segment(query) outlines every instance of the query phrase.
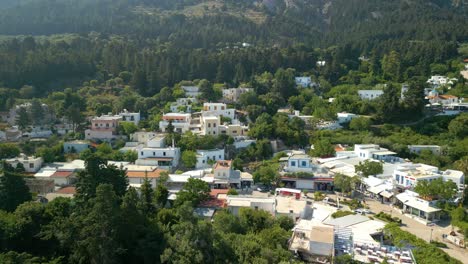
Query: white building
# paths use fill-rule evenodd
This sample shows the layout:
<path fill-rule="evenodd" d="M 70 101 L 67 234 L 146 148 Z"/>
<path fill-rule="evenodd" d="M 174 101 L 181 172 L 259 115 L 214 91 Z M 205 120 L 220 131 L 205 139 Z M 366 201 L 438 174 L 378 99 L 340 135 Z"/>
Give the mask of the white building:
<path fill-rule="evenodd" d="M 232 108 L 228 109 L 226 104 L 222 103 L 204 103 L 203 106 L 203 114 L 207 114 L 220 116 L 227 117 L 231 119 L 235 119 L 235 112 L 236 110 Z"/>
<path fill-rule="evenodd" d="M 429 165 L 418 163 L 420 164 L 405 164 L 398 166 L 393 175 L 396 184 L 405 188 L 412 188 L 416 186 L 418 181 L 425 180 L 430 181 L 442 177 L 444 181 L 451 180 L 458 185 L 459 191 L 464 190 L 464 173 L 460 171 L 454 170 L 439 171 L 437 167 Z"/>
<path fill-rule="evenodd" d="M 146 144 L 139 144 L 135 149 L 136 152 L 137 150 L 138 158 L 135 163 L 138 165 L 153 166 L 157 166 L 164 169 L 170 170 L 178 165 L 180 158 L 180 149 L 174 146 L 166 147 L 165 142 L 165 136 L 159 135 L 147 141 Z"/>
<path fill-rule="evenodd" d="M 184 90 L 186 96 L 189 97 L 196 98 L 201 95 L 201 93 L 198 86 L 184 86 L 180 87 Z"/>
<path fill-rule="evenodd" d="M 168 113 L 163 115 L 162 119 L 159 123 L 159 127 L 162 132 L 167 132 L 167 129 L 170 123 L 171 123 L 174 129 L 174 132 L 183 133 L 184 133 L 190 130 L 191 115 L 190 114 L 178 113 Z"/>
<path fill-rule="evenodd" d="M 192 112 L 192 105 L 193 103 L 197 103 L 199 101 L 195 98 L 178 98 L 175 102 L 170 105 L 171 112 L 177 113 L 181 112 L 190 113 Z"/>
<path fill-rule="evenodd" d="M 222 91 L 223 95 L 223 99 L 228 102 L 238 102 L 240 98 L 241 95 L 248 92 L 253 91 L 253 88 L 246 88 L 238 87 L 240 88 L 235 88 L 223 89 Z"/>
<path fill-rule="evenodd" d="M 361 99 L 366 100 L 371 100 L 375 99 L 379 97 L 384 94 L 383 90 L 358 90 L 358 95 L 359 95 Z"/>
<path fill-rule="evenodd" d="M 246 148 L 252 144 L 255 144 L 256 142 L 256 140 L 255 139 L 251 139 L 245 136 L 236 136 L 238 137 L 234 137 L 234 145 L 236 149 L 245 148 Z"/>
<path fill-rule="evenodd" d="M 312 115 L 302 115 L 299 110 L 294 110 L 294 113 L 292 114 L 288 114 L 288 118 L 291 119 L 295 117 L 296 117 L 304 121 L 306 125 L 311 125 L 314 118 Z"/>
<path fill-rule="evenodd" d="M 201 123 L 201 134 L 204 135 L 209 135 L 218 136 L 219 134 L 220 119 L 219 116 L 207 115 L 202 115 L 200 119 Z"/>
<path fill-rule="evenodd" d="M 306 88 L 310 87 L 312 82 L 311 77 L 295 77 L 295 79 L 296 85 L 301 87 Z"/>
<path fill-rule="evenodd" d="M 418 194 L 414 192 L 406 190 L 405 192 L 396 195 L 397 201 L 403 206 L 402 213 L 407 214 L 411 216 L 416 220 L 425 224 L 427 224 L 438 221 L 440 218 L 440 211 L 442 210 L 436 207 L 430 202 L 423 199 L 419 198 Z"/>
<path fill-rule="evenodd" d="M 42 157 L 35 157 L 31 156 L 29 157 L 24 154 L 20 154 L 20 156 L 15 158 L 5 160 L 6 162 L 15 168 L 16 168 L 18 164 L 22 164 L 26 172 L 30 173 L 34 173 L 40 170 L 41 166 L 42 168 L 43 161 Z"/>
<path fill-rule="evenodd" d="M 352 119 L 358 117 L 358 115 L 351 113 L 341 112 L 343 113 L 337 113 L 338 120 L 337 118 L 337 120 L 339 124 L 349 123 Z"/>
<path fill-rule="evenodd" d="M 454 84 L 457 80 L 456 78 L 449 78 L 445 76 L 437 75 L 431 76 L 432 77 L 427 80 L 427 83 L 431 85 L 433 88 L 437 88 L 441 86 L 449 85 L 450 86 Z"/>
<path fill-rule="evenodd" d="M 140 121 L 141 117 L 139 112 L 130 112 L 126 110 L 128 109 L 124 109 L 121 113 L 117 114 L 121 117 L 122 120 L 121 121 L 127 122 L 131 122 L 135 124 L 137 126 Z"/>
<path fill-rule="evenodd" d="M 388 149 L 380 147 L 379 145 L 371 144 L 356 144 L 354 147 L 354 151 L 356 155 L 360 158 L 367 159 L 372 159 L 382 161 L 390 162 L 394 162 L 398 160 L 400 160 L 400 158 L 396 157 L 396 153 L 388 150 Z"/>
<path fill-rule="evenodd" d="M 128 164 L 122 167 L 126 170 L 126 174 L 129 180 L 129 185 L 138 188 L 143 184 L 146 178 L 150 181 L 152 187 L 156 187 L 158 180 L 162 171 L 163 173 L 165 170 L 160 169 L 156 166 L 152 166 L 138 165 L 137 165 Z"/>
<path fill-rule="evenodd" d="M 241 183 L 241 172 L 233 169 L 232 164 L 232 160 L 218 160 L 215 164 L 213 168 L 213 174 L 214 180 L 213 185 L 214 183 L 215 188 L 234 187 L 240 187 Z"/>
<path fill-rule="evenodd" d="M 276 202 L 275 198 L 261 197 L 239 196 L 232 196 L 228 195 L 226 201 L 228 210 L 234 215 L 239 215 L 240 209 L 245 207 L 250 208 L 257 210 L 263 210 L 268 212 L 273 215 L 275 215 L 275 210 Z"/>
<path fill-rule="evenodd" d="M 196 168 L 199 169 L 208 168 L 213 166 L 208 162 L 210 161 L 214 162 L 220 160 L 224 160 L 225 158 L 225 154 L 224 149 L 215 149 L 211 150 L 196 150 L 197 156 L 196 154 L 197 159 Z"/>
<path fill-rule="evenodd" d="M 130 140 L 134 142 L 143 143 L 145 143 L 151 139 L 159 135 L 162 136 L 161 134 L 154 132 L 139 131 L 130 135 Z"/>
<path fill-rule="evenodd" d="M 80 153 L 85 150 L 90 148 L 90 143 L 89 141 L 81 140 L 76 140 L 72 141 L 64 142 L 63 148 L 65 153 Z"/>
<path fill-rule="evenodd" d="M 312 158 L 308 155 L 306 154 L 302 151 L 293 151 L 291 154 L 290 152 L 287 158 L 287 166 L 284 167 L 284 171 L 287 172 L 307 172 L 311 173 L 313 172 L 315 167 L 312 164 Z"/>
<path fill-rule="evenodd" d="M 441 147 L 437 145 L 408 145 L 408 150 L 409 148 L 410 153 L 420 154 L 422 150 L 428 150 L 432 152 L 432 154 L 436 155 L 440 155 L 441 153 Z"/>
<path fill-rule="evenodd" d="M 245 125 L 237 124 L 226 124 L 224 125 L 219 125 L 218 134 L 222 134 L 227 135 L 233 137 L 246 136 L 248 135 L 249 127 Z"/>

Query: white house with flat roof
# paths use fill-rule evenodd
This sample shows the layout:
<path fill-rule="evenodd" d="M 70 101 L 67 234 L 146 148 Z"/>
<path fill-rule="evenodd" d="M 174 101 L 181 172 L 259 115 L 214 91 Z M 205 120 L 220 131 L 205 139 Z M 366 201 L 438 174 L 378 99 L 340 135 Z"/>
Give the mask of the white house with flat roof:
<path fill-rule="evenodd" d="M 273 215 L 275 215 L 275 210 L 276 202 L 275 198 L 264 197 L 260 197 L 240 196 L 238 195 L 234 196 L 228 195 L 226 201 L 228 210 L 234 215 L 239 215 L 240 209 L 245 207 L 250 208 L 257 210 L 263 210 L 268 212 Z"/>
<path fill-rule="evenodd" d="M 397 205 L 401 205 L 402 209 L 402 213 L 407 214 L 414 218 L 416 220 L 425 224 L 429 224 L 437 221 L 440 219 L 440 215 L 441 209 L 438 208 L 432 205 L 432 203 L 423 199 L 419 198 L 418 194 L 414 192 L 406 190 L 405 192 L 397 194 L 396 198 L 398 201 Z"/>
<path fill-rule="evenodd" d="M 373 144 L 356 144 L 354 147 L 354 151 L 356 155 L 360 158 L 367 159 L 371 159 L 388 162 L 393 162 L 398 161 L 401 159 L 397 157 L 396 158 L 396 153 L 388 150 L 388 149 L 380 147 L 379 145 Z"/>
<path fill-rule="evenodd" d="M 201 93 L 198 86 L 181 86 L 181 87 L 184 91 L 186 96 L 189 97 L 196 98 L 201 95 Z"/>
<path fill-rule="evenodd" d="M 237 88 L 233 88 L 223 89 L 222 91 L 223 95 L 223 99 L 228 102 L 238 102 L 240 98 L 241 95 L 248 92 L 253 91 L 253 88 L 246 88 L 241 87 Z"/>
<path fill-rule="evenodd" d="M 358 90 L 358 94 L 361 99 L 366 100 L 373 100 L 379 97 L 384 94 L 383 90 Z"/>
<path fill-rule="evenodd" d="M 201 123 L 201 127 L 200 127 L 202 136 L 203 135 L 208 135 L 217 136 L 219 135 L 220 117 L 217 115 L 202 115 L 200 119 Z"/>
<path fill-rule="evenodd" d="M 408 150 L 409 148 L 410 153 L 420 154 L 421 152 L 422 151 L 427 150 L 432 152 L 432 154 L 436 155 L 440 155 L 441 153 L 441 147 L 437 145 L 408 145 Z"/>
<path fill-rule="evenodd" d="M 90 148 L 90 142 L 85 140 L 76 140 L 72 141 L 64 142 L 63 148 L 65 153 L 80 153 L 85 150 Z"/>
<path fill-rule="evenodd" d="M 199 101 L 195 98 L 180 98 L 176 99 L 176 102 L 171 103 L 170 107 L 171 111 L 171 112 L 178 113 L 183 112 L 187 113 L 191 113 L 192 111 L 192 105 L 193 103 L 197 103 Z"/>
<path fill-rule="evenodd" d="M 337 113 L 337 120 L 339 124 L 348 123 L 354 118 L 358 117 L 358 115 L 351 113 L 341 112 L 343 113 Z"/>
<path fill-rule="evenodd" d="M 235 109 L 233 108 L 227 108 L 227 105 L 223 103 L 204 103 L 203 106 L 203 113 L 208 113 L 211 115 L 215 115 L 219 116 L 228 117 L 231 119 L 235 119 Z"/>
<path fill-rule="evenodd" d="M 159 133 L 150 131 L 139 131 L 130 135 L 130 141 L 135 142 L 141 143 L 145 143 L 152 138 L 153 138 L 160 134 Z"/>
<path fill-rule="evenodd" d="M 225 158 L 225 153 L 224 149 L 213 149 L 211 150 L 196 150 L 196 155 L 197 159 L 196 168 L 199 169 L 212 167 L 210 163 L 210 161 L 214 162 L 220 160 L 224 160 Z"/>
<path fill-rule="evenodd" d="M 184 133 L 190 130 L 191 114 L 185 113 L 167 113 L 163 115 L 162 119 L 159 123 L 159 129 L 163 132 L 167 132 L 168 127 L 171 123 L 174 129 L 174 132 L 180 133 Z"/>
<path fill-rule="evenodd" d="M 311 173 L 313 172 L 315 167 L 313 166 L 312 162 L 312 158 L 303 151 L 294 151 L 290 153 L 289 154 L 287 158 L 287 166 L 284 167 L 284 171 L 293 173 L 296 172 L 307 172 Z"/>
<path fill-rule="evenodd" d="M 28 156 L 24 154 L 20 154 L 17 158 L 6 159 L 5 162 L 15 168 L 16 168 L 18 164 L 22 164 L 26 172 L 31 173 L 35 173 L 39 171 L 42 166 L 43 162 L 43 158 L 41 157 Z"/>
<path fill-rule="evenodd" d="M 136 125 L 138 125 L 141 119 L 140 112 L 130 112 L 126 109 L 123 110 L 123 111 L 118 114 L 122 119 L 121 121 L 127 122 L 131 122 L 135 124 Z"/>
<path fill-rule="evenodd" d="M 417 164 L 403 164 L 397 167 L 394 172 L 393 177 L 397 185 L 407 188 L 412 188 L 416 186 L 417 182 L 422 180 L 426 180 L 430 181 L 442 177 L 444 181 L 451 180 L 457 184 L 459 188 L 459 191 L 464 189 L 464 173 L 460 171 L 454 170 L 439 171 L 437 167 L 429 165 L 419 163 Z"/>

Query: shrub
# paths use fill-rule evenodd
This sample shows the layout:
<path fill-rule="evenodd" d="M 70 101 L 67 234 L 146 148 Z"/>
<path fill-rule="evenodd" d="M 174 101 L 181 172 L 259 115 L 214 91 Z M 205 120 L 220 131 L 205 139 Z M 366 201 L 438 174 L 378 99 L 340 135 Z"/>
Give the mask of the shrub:
<path fill-rule="evenodd" d="M 349 215 L 353 215 L 356 213 L 349 211 L 338 211 L 336 212 L 331 215 L 333 219 L 334 218 L 338 218 L 343 217 Z"/>
<path fill-rule="evenodd" d="M 461 264 L 461 262 L 451 257 L 441 249 L 432 244 L 430 244 L 423 240 L 408 232 L 401 230 L 398 225 L 394 223 L 391 223 L 386 225 L 384 229 L 385 233 L 397 247 L 403 247 L 409 245 L 414 246 L 413 253 L 416 259 L 417 263 L 424 263 L 431 264 L 442 263 L 457 264 Z"/>
<path fill-rule="evenodd" d="M 432 240 L 430 243 L 431 244 L 441 248 L 448 248 L 448 247 L 445 243 L 437 241 Z"/>
<path fill-rule="evenodd" d="M 401 219 L 397 217 L 393 217 L 389 214 L 383 212 L 379 212 L 379 213 L 375 215 L 375 218 L 379 219 L 386 222 L 393 223 L 401 224 L 402 220 Z"/>

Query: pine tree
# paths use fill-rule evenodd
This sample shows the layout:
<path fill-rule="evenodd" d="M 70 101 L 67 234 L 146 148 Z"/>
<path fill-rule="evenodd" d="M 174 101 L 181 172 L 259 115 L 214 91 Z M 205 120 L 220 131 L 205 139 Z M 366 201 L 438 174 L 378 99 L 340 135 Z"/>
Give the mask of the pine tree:
<path fill-rule="evenodd" d="M 4 162 L 3 165 L 3 176 L 0 176 L 0 210 L 4 210 L 10 212 L 14 211 L 18 205 L 31 200 L 32 198 L 31 194 L 28 187 L 20 174 L 15 173 L 14 168 L 8 164 Z"/>

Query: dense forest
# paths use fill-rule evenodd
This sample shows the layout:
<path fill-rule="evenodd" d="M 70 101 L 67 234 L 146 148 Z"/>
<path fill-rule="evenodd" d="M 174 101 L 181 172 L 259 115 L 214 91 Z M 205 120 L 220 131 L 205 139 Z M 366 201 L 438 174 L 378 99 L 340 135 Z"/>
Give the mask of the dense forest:
<path fill-rule="evenodd" d="M 96 79 L 104 81 L 125 70 L 142 76 L 139 89 L 143 95 L 153 95 L 163 87 L 185 80 L 206 78 L 211 81 L 237 84 L 248 81 L 255 74 L 275 71 L 278 67 L 294 68 L 299 72 L 312 71 L 318 58 L 327 61 L 327 67 L 320 73 L 335 85 L 342 74 L 359 67 L 358 56 L 365 55 L 375 63 L 392 50 L 397 50 L 401 57 L 401 77 L 425 76 L 429 74 L 429 63 L 442 63 L 457 55 L 457 44 L 467 40 L 468 30 L 465 24 L 468 10 L 464 1 L 328 1 L 324 0 L 304 1 L 300 0 L 290 1 L 207 1 L 197 0 L 158 1 L 132 0 L 110 1 L 106 0 L 92 1 L 28 1 L 6 1 L 0 11 L 0 34 L 4 35 L 0 44 L 0 85 L 11 88 L 19 88 L 24 85 L 36 86 L 39 96 L 50 90 L 63 90 L 63 86 L 77 86 L 85 80 Z M 254 46 L 242 48 L 244 42 Z"/>

